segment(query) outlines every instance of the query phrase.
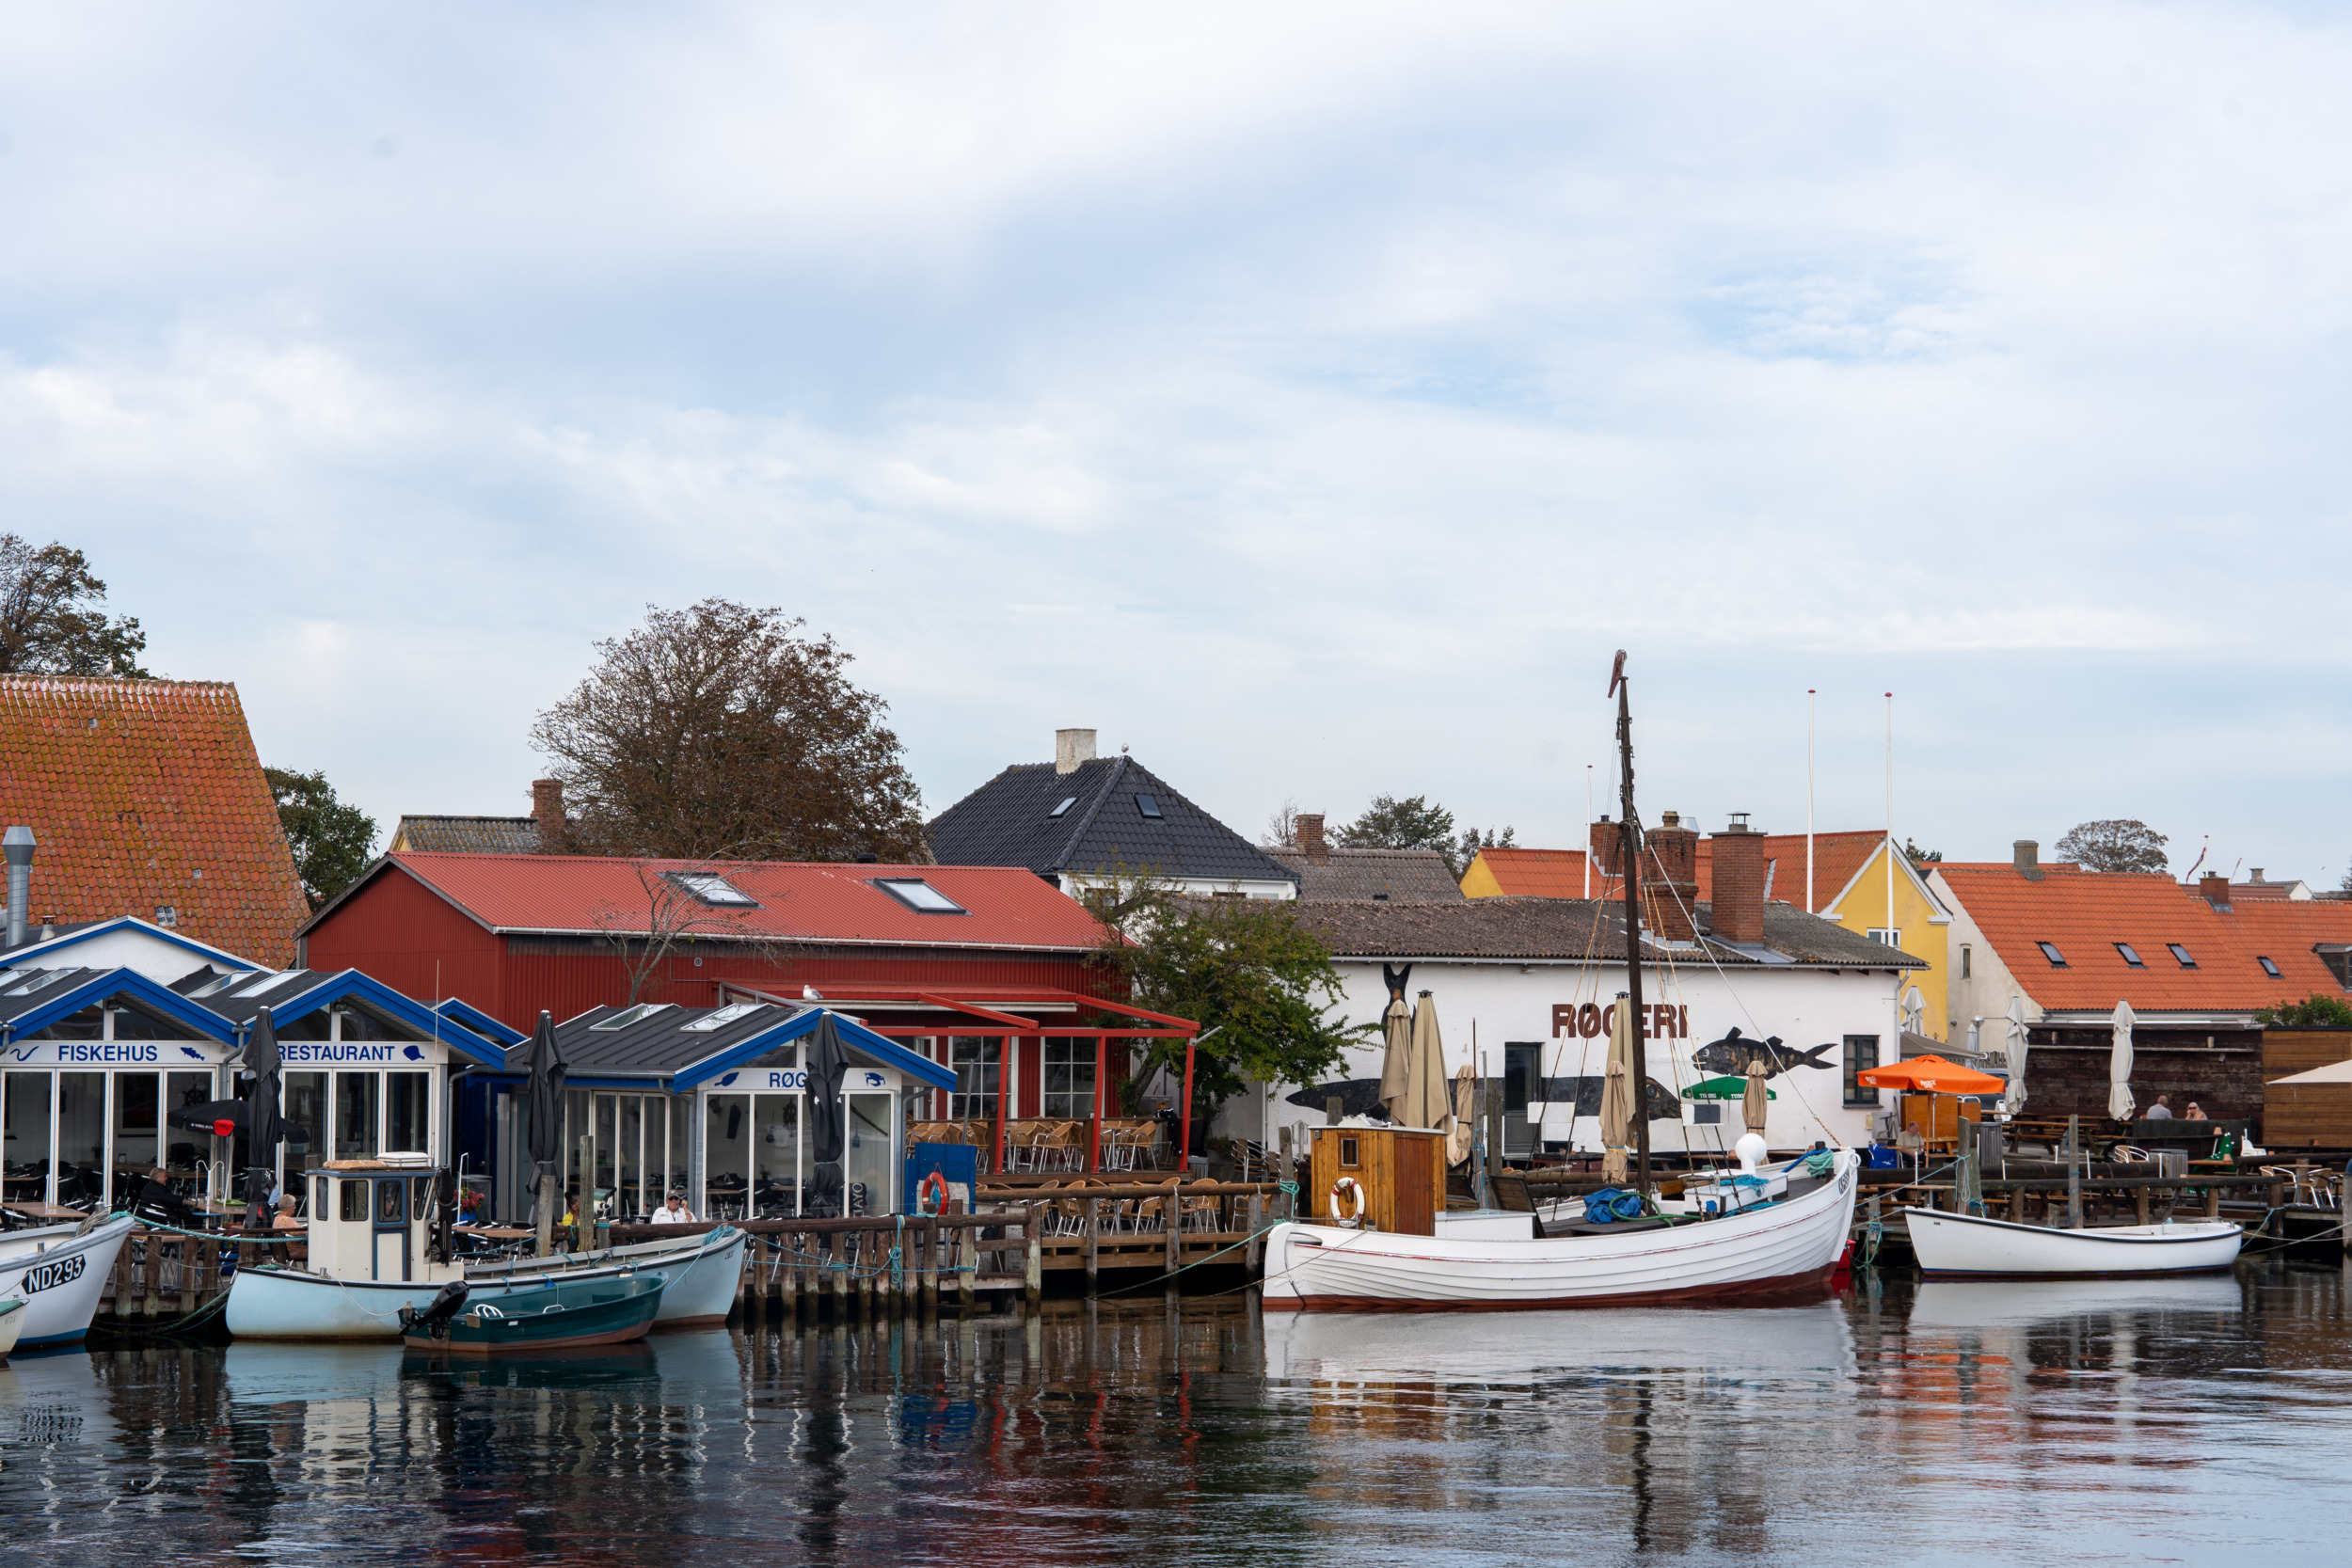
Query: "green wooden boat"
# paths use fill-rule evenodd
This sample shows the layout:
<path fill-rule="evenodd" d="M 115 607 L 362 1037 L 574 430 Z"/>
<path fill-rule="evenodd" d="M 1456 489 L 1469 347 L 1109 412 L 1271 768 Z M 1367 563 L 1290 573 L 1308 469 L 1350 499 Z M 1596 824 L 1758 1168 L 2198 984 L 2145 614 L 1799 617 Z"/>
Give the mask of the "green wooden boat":
<path fill-rule="evenodd" d="M 449 1284 L 425 1309 L 402 1308 L 404 1342 L 410 1347 L 469 1354 L 615 1344 L 644 1338 L 658 1310 L 665 1282 L 661 1277 L 632 1275 L 503 1291 L 469 1302 L 469 1290 L 462 1281 Z"/>

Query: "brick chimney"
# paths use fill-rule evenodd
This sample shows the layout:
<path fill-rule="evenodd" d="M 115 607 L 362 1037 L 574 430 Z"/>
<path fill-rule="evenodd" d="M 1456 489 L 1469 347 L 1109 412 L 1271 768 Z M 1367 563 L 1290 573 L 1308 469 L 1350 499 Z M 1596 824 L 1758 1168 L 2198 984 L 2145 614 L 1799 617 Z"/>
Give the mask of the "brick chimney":
<path fill-rule="evenodd" d="M 1056 731 L 1056 767 L 1057 774 L 1066 775 L 1076 770 L 1082 763 L 1097 759 L 1097 731 L 1093 729 L 1065 728 Z"/>
<path fill-rule="evenodd" d="M 2231 909 L 2231 882 L 2226 875 L 2215 872 L 2207 872 L 2199 879 L 2199 893 L 2217 912 L 2228 912 Z"/>
<path fill-rule="evenodd" d="M 1323 863 L 1328 860 L 1328 847 L 1325 833 L 1325 815 L 1320 813 L 1298 813 L 1293 818 L 1296 844 L 1311 863 Z"/>
<path fill-rule="evenodd" d="M 563 783 L 555 779 L 541 779 L 532 781 L 532 816 L 537 826 L 540 853 L 564 853 L 568 846 L 567 825 L 564 811 Z"/>
<path fill-rule="evenodd" d="M 2037 881 L 2043 879 L 2043 874 L 2038 863 L 2038 840 L 2018 840 L 2013 842 L 2013 865 L 2018 874 L 2026 880 Z"/>
<path fill-rule="evenodd" d="M 1652 927 L 1662 941 L 1689 942 L 1694 939 L 1695 871 L 1698 833 L 1681 823 L 1677 811 L 1665 812 L 1660 824 L 1645 835 L 1644 900 Z"/>
<path fill-rule="evenodd" d="M 1717 940 L 1738 944 L 1757 944 L 1763 941 L 1764 862 L 1763 835 L 1749 829 L 1743 814 L 1735 814 L 1728 829 L 1712 836 L 1712 871 L 1711 904 L 1712 934 Z"/>
<path fill-rule="evenodd" d="M 1606 876 L 1614 877 L 1620 875 L 1620 859 L 1622 847 L 1621 827 L 1603 815 L 1590 828 L 1589 852 L 1597 869 Z"/>

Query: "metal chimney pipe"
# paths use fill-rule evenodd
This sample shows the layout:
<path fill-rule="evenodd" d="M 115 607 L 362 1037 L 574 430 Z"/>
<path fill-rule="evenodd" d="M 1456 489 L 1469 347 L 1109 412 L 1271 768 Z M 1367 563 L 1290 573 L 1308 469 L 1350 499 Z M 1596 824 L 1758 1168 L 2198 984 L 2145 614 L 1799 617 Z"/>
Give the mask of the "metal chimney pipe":
<path fill-rule="evenodd" d="M 23 944 L 26 939 L 29 905 L 29 883 L 31 864 L 37 847 L 35 835 L 29 826 L 16 825 L 8 828 L 4 835 L 0 835 L 0 852 L 5 852 L 8 878 L 7 942 L 12 948 Z"/>

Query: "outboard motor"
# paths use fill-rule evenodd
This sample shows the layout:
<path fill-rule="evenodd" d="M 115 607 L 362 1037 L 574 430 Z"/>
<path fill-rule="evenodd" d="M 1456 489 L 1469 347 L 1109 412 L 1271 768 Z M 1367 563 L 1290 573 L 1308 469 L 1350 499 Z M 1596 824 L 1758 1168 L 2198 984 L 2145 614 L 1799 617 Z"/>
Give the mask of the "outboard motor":
<path fill-rule="evenodd" d="M 421 1312 L 404 1307 L 399 1312 L 404 1329 L 411 1334 L 421 1332 L 430 1338 L 446 1339 L 451 1322 L 462 1311 L 469 1294 L 469 1287 L 465 1281 L 455 1280 L 445 1284 Z"/>

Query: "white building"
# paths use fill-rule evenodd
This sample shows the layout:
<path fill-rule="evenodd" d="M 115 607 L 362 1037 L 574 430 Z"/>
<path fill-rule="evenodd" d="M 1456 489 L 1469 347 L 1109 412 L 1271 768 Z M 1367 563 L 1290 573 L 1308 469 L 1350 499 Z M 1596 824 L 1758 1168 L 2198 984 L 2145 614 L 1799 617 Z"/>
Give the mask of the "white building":
<path fill-rule="evenodd" d="M 1396 980 L 1410 1003 L 1434 1002 L 1442 1029 L 1448 1076 L 1466 1064 L 1501 1082 L 1507 1155 L 1600 1148 L 1597 1114 L 1612 1011 L 1628 986 L 1621 909 L 1594 901 L 1486 897 L 1454 905 L 1360 901 L 1301 905 L 1301 914 L 1332 947 L 1346 990 L 1340 1009 L 1348 1024 L 1379 1023 Z M 1754 1041 L 1778 1039 L 1766 1134 L 1774 1149 L 1867 1142 L 1881 1094 L 1854 1085 L 1853 1073 L 1898 1059 L 1898 997 L 1921 960 L 1781 903 L 1760 911 L 1761 942 L 1732 943 L 1714 935 L 1714 905 L 1697 904 L 1693 941 L 1645 942 L 1643 994 L 1654 1150 L 1727 1150 L 1743 1130 L 1740 1103 L 1689 1099 L 1684 1092 L 1707 1079 L 1744 1073 Z M 1323 1121 L 1327 1093 L 1340 1092 L 1353 1113 L 1375 1098 L 1384 1047 L 1375 1033 L 1349 1052 L 1345 1066 L 1322 1086 L 1278 1085 L 1270 1099 L 1227 1108 L 1227 1131 L 1275 1142 L 1281 1125 Z"/>

